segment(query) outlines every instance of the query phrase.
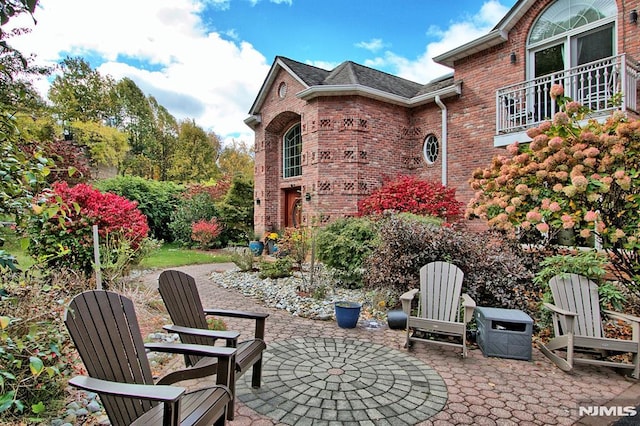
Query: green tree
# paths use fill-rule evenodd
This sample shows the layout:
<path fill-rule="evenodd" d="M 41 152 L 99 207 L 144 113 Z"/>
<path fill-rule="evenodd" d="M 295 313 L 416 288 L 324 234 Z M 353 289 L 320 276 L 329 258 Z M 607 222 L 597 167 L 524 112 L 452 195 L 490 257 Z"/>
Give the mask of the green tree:
<path fill-rule="evenodd" d="M 538 241 L 549 243 L 553 235 L 563 230 L 571 230 L 585 239 L 595 236 L 610 255 L 616 276 L 632 291 L 640 296 L 640 168 L 637 160 L 640 153 L 640 121 L 628 119 L 621 111 L 616 111 L 604 123 L 591 119 L 585 125 L 580 124 L 588 112 L 579 104 L 563 96 L 563 87 L 556 85 L 551 88 L 551 93 L 562 110 L 552 119 L 527 132 L 533 141 L 529 144 L 514 144 L 508 147 L 505 155 L 496 156 L 488 168 L 476 170 L 470 183 L 477 192 L 468 207 L 468 214 L 486 219 L 491 226 L 507 230 L 518 230 L 524 233 L 538 233 Z"/>
<path fill-rule="evenodd" d="M 115 114 L 111 94 L 115 84 L 112 78 L 102 76 L 98 71 L 93 69 L 85 59 L 67 57 L 61 63 L 62 74 L 55 78 L 48 92 L 48 96 L 58 117 L 64 122 L 88 122 L 92 121 L 99 122 L 112 119 Z"/>
<path fill-rule="evenodd" d="M 254 160 L 252 148 L 248 147 L 244 141 L 233 140 L 231 144 L 227 144 L 222 150 L 219 157 L 218 162 L 220 170 L 223 175 L 233 176 L 239 174 L 245 177 L 245 178 L 253 180 L 254 174 Z"/>
<path fill-rule="evenodd" d="M 120 131 L 113 127 L 109 127 L 97 122 L 85 122 L 77 121 L 70 127 L 74 140 L 89 149 L 91 159 L 95 164 L 106 166 L 118 166 L 123 160 L 129 148 L 127 142 L 127 134 Z"/>
<path fill-rule="evenodd" d="M 220 239 L 224 246 L 231 242 L 240 243 L 240 242 L 247 243 L 253 236 L 253 215 L 254 211 L 253 202 L 253 196 L 254 186 L 253 181 L 241 175 L 237 175 L 232 179 L 231 186 L 223 200 L 218 206 L 218 219 L 224 226 Z"/>
<path fill-rule="evenodd" d="M 169 174 L 170 179 L 184 183 L 203 181 L 215 177 L 217 170 L 215 166 L 217 158 L 217 153 L 215 145 L 202 128 L 196 125 L 195 121 L 191 120 L 185 120 L 180 125 L 180 130 L 177 141 Z"/>
<path fill-rule="evenodd" d="M 155 143 L 149 148 L 150 156 L 153 160 L 156 167 L 157 172 L 155 177 L 164 181 L 169 179 L 170 171 L 178 142 L 178 137 L 180 128 L 175 118 L 162 106 L 157 101 L 154 97 L 150 97 L 149 100 L 154 119 L 154 127 Z"/>

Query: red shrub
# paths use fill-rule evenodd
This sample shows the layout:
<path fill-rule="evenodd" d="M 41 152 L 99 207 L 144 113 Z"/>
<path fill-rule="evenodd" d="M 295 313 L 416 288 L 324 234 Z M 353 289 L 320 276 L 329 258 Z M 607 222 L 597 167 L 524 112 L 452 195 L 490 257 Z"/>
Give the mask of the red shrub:
<path fill-rule="evenodd" d="M 394 180 L 387 182 L 380 188 L 359 203 L 358 210 L 359 215 L 365 215 L 380 214 L 388 210 L 413 213 L 419 215 L 427 215 L 441 218 L 452 222 L 461 216 L 463 204 L 455 199 L 455 189 L 446 187 L 438 183 L 429 182 L 410 176 L 399 176 Z"/>
<path fill-rule="evenodd" d="M 91 228 L 92 225 L 98 225 L 99 236 L 103 237 L 107 234 L 118 233 L 124 237 L 132 244 L 132 248 L 137 249 L 141 241 L 147 236 L 149 229 L 146 217 L 137 209 L 137 203 L 112 193 L 102 193 L 88 184 L 79 184 L 70 188 L 66 182 L 58 182 L 53 185 L 54 193 L 60 196 L 63 203 L 69 206 L 77 204 L 81 210 L 77 211 L 72 208 L 67 213 L 67 221 L 64 226 L 69 230 L 84 227 Z"/>
<path fill-rule="evenodd" d="M 215 239 L 219 236 L 223 228 L 217 221 L 215 217 L 210 220 L 201 220 L 197 222 L 192 223 L 192 232 L 191 236 L 192 240 L 198 242 L 201 246 L 206 247 L 211 246 Z"/>
<path fill-rule="evenodd" d="M 111 193 L 102 193 L 88 184 L 80 184 L 70 188 L 66 182 L 58 182 L 53 185 L 53 189 L 39 206 L 34 206 L 34 212 L 29 221 L 29 232 L 31 239 L 28 251 L 34 257 L 45 260 L 50 267 L 64 267 L 90 272 L 93 267 L 93 249 L 92 226 L 97 224 L 101 243 L 107 240 L 107 233 L 112 243 L 125 245 L 136 251 L 149 233 L 146 217 L 136 208 L 136 203 Z"/>

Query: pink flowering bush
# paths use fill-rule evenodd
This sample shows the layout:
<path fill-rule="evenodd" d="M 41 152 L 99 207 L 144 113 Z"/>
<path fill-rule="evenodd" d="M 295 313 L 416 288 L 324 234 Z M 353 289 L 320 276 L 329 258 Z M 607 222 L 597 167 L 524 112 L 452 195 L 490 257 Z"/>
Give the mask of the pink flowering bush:
<path fill-rule="evenodd" d="M 588 118 L 588 110 L 564 96 L 560 86 L 554 86 L 551 91 L 561 109 L 554 118 L 527 132 L 532 141 L 528 144 L 514 144 L 508 147 L 504 155 L 495 156 L 488 168 L 475 170 L 469 184 L 477 192 L 468 205 L 466 216 L 486 219 L 491 227 L 537 236 L 538 243 L 548 243 L 563 230 L 570 230 L 584 239 L 596 237 L 602 242 L 603 248 L 609 252 L 615 275 L 635 293 L 640 294 L 640 171 L 637 158 L 640 154 L 640 121 L 630 119 L 620 111 L 616 111 L 602 123 L 590 118 L 583 126 L 580 121 Z"/>

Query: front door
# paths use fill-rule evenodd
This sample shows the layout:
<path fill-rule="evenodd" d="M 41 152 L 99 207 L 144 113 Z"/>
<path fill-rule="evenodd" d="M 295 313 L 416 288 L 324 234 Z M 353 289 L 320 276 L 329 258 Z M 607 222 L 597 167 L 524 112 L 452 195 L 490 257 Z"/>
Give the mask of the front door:
<path fill-rule="evenodd" d="M 298 227 L 301 225 L 302 213 L 302 202 L 300 188 L 298 187 L 296 188 L 292 188 L 285 191 L 285 227 Z"/>

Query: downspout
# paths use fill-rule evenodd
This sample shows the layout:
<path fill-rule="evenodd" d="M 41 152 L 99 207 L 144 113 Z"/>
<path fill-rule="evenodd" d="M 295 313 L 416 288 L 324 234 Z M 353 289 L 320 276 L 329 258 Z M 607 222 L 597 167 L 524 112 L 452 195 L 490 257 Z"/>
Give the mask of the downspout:
<path fill-rule="evenodd" d="M 444 103 L 441 101 L 440 96 L 436 95 L 435 99 L 435 103 L 439 106 L 442 112 L 441 137 L 442 165 L 441 169 L 442 171 L 441 181 L 443 186 L 447 186 L 447 165 L 448 161 L 447 154 L 447 139 L 448 135 L 447 126 L 447 109 Z"/>

